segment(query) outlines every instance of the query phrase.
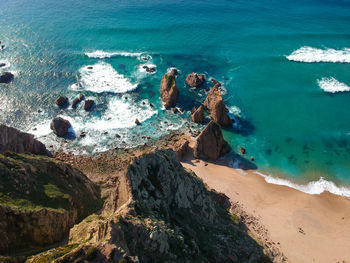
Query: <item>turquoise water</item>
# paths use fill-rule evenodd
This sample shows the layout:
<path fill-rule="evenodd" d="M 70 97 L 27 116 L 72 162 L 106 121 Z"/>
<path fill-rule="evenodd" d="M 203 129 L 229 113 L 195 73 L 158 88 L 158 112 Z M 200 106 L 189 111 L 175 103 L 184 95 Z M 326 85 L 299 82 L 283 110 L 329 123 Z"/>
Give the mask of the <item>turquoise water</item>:
<path fill-rule="evenodd" d="M 205 94 L 204 90 L 191 91 L 184 83 L 185 74 L 195 71 L 217 79 L 223 83 L 226 91 L 224 98 L 230 111 L 240 117 L 239 126 L 224 131 L 225 137 L 236 152 L 242 146 L 246 147 L 248 158 L 253 155 L 259 170 L 300 183 L 315 181 L 322 177 L 344 185 L 350 185 L 350 116 L 349 112 L 350 90 L 350 8 L 350 1 L 230 1 L 226 0 L 208 1 L 98 1 L 0 0 L 0 38 L 8 48 L 0 52 L 0 61 L 10 65 L 0 71 L 12 71 L 17 74 L 14 83 L 9 86 L 0 85 L 0 121 L 33 133 L 47 144 L 85 153 L 102 151 L 116 146 L 141 144 L 146 141 L 141 136 L 150 136 L 154 138 L 185 125 L 189 116 L 188 112 L 177 116 L 163 110 L 159 95 L 159 85 L 161 77 L 169 68 L 176 67 L 181 73 L 178 80 L 181 96 L 178 105 L 187 111 L 204 100 Z M 94 112 L 86 113 L 79 107 L 77 111 L 68 108 L 61 112 L 53 104 L 58 95 L 67 95 L 71 100 L 81 92 L 97 101 Z M 69 118 L 78 137 L 74 140 L 58 140 L 49 130 L 49 120 L 58 115 Z M 140 71 L 140 65 L 147 63 L 157 65 L 157 73 L 151 75 Z M 79 138 L 80 131 L 88 131 L 88 137 Z M 80 80 L 84 85 L 79 89 L 73 85 Z M 136 117 L 143 123 L 140 127 L 134 124 Z M 143 62 L 141 56 L 150 56 L 151 60 Z M 94 66 L 91 71 L 86 66 Z M 118 133 L 122 138 L 114 137 Z"/>

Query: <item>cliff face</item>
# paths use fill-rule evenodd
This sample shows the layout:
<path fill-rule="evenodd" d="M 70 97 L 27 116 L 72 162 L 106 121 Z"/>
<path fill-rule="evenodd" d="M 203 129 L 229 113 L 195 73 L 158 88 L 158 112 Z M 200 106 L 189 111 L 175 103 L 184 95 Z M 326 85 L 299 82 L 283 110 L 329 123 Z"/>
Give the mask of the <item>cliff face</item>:
<path fill-rule="evenodd" d="M 27 152 L 30 153 L 42 155 L 48 155 L 47 149 L 44 144 L 34 138 L 34 136 L 30 134 L 22 132 L 14 128 L 1 124 L 0 127 L 0 154 L 6 150 L 7 150 L 19 153 Z"/>
<path fill-rule="evenodd" d="M 184 169 L 172 150 L 157 150 L 135 158 L 123 175 L 119 176 L 101 215 L 92 215 L 71 229 L 69 240 L 70 248 L 68 252 L 55 260 L 55 262 L 76 262 L 86 260 L 90 262 L 235 262 L 266 262 L 261 248 L 245 233 L 238 226 L 226 210 L 228 201 L 225 197 L 207 189 L 203 182 L 192 172 Z M 54 252 L 49 251 L 31 258 L 27 262 L 41 262 L 40 260 L 50 261 Z"/>
<path fill-rule="evenodd" d="M 24 154 L 18 154 L 7 152 L 0 156 L 0 254 L 15 253 L 19 250 L 29 251 L 61 241 L 68 233 L 70 228 L 78 221 L 96 210 L 101 203 L 97 187 L 80 172 L 69 165 L 59 162 L 47 157 Z"/>

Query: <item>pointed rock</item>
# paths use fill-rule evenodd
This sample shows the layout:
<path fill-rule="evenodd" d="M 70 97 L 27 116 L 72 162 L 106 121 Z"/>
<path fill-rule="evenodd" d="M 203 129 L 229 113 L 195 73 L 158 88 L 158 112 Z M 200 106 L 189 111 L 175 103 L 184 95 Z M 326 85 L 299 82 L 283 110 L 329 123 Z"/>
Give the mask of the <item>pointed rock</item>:
<path fill-rule="evenodd" d="M 198 109 L 194 108 L 193 111 L 193 113 L 191 115 L 191 119 L 193 122 L 203 124 L 204 122 L 204 107 L 201 105 Z"/>
<path fill-rule="evenodd" d="M 194 148 L 194 157 L 196 158 L 216 160 L 221 156 L 224 155 L 230 151 L 228 144 L 224 139 L 222 133 L 220 125 L 211 120 L 210 122 L 206 127 L 200 134 L 197 139 Z"/>
<path fill-rule="evenodd" d="M 165 102 L 165 108 L 170 108 L 175 106 L 177 102 L 179 91 L 176 85 L 176 75 L 174 71 L 171 72 L 163 75 L 161 82 L 161 86 L 160 91 L 162 100 Z"/>

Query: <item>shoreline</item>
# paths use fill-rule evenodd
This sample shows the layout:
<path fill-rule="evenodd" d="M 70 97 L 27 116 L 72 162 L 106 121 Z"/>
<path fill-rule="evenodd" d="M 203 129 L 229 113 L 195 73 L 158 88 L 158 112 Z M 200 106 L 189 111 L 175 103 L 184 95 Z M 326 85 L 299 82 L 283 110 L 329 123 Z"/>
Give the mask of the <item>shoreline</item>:
<path fill-rule="evenodd" d="M 285 185 L 279 185 L 267 182 L 263 176 L 259 174 L 258 170 L 241 170 L 218 164 L 195 159 L 188 155 L 181 162 L 184 167 L 192 170 L 211 188 L 228 196 L 233 204 L 233 212 L 239 216 L 243 223 L 245 223 L 251 234 L 274 252 L 282 251 L 288 262 L 343 262 L 350 260 L 350 252 L 347 245 L 350 241 L 350 230 L 347 226 L 350 222 L 350 198 L 337 195 L 327 192 L 319 194 L 309 194 Z"/>

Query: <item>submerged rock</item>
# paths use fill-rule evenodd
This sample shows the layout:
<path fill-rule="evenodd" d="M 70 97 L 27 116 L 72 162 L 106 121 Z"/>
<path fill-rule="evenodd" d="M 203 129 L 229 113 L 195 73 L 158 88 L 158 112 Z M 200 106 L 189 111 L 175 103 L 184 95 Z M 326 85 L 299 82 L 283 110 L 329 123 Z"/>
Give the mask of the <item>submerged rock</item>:
<path fill-rule="evenodd" d="M 65 107 L 68 103 L 69 100 L 68 99 L 66 96 L 59 96 L 56 100 L 55 102 L 57 106 L 59 106 L 61 108 Z"/>
<path fill-rule="evenodd" d="M 14 75 L 10 72 L 4 72 L 0 77 L 0 83 L 2 83 L 7 84 L 13 81 L 14 79 Z"/>
<path fill-rule="evenodd" d="M 177 104 L 178 94 L 179 96 L 179 91 L 176 85 L 176 77 L 175 70 L 171 72 L 163 75 L 161 82 L 161 86 L 160 91 L 162 100 L 165 102 L 165 108 L 167 109 L 173 107 Z"/>
<path fill-rule="evenodd" d="M 3 67 L 7 66 L 6 65 L 5 63 L 0 63 L 0 68 Z"/>
<path fill-rule="evenodd" d="M 0 154 L 7 150 L 18 153 L 22 153 L 26 152 L 41 155 L 49 155 L 49 154 L 44 144 L 34 138 L 32 134 L 25 133 L 18 130 L 14 128 L 1 124 L 0 127 Z"/>
<path fill-rule="evenodd" d="M 64 119 L 60 117 L 55 117 L 57 118 L 54 118 L 50 125 L 50 129 L 53 130 L 54 134 L 55 134 L 59 137 L 63 137 L 67 136 L 71 127 L 71 125 L 69 121 Z"/>
<path fill-rule="evenodd" d="M 221 93 L 217 86 L 214 86 L 210 91 L 208 94 L 206 99 L 203 104 L 205 108 L 209 110 L 212 120 L 223 126 L 228 126 L 232 125 L 233 122 L 228 115 L 228 111 L 224 103 L 222 98 Z"/>
<path fill-rule="evenodd" d="M 192 73 L 187 75 L 186 80 L 187 85 L 188 85 L 192 87 L 197 87 L 197 88 L 201 86 L 205 81 L 205 75 L 203 74 L 198 75 L 198 74 L 194 72 Z"/>
<path fill-rule="evenodd" d="M 204 122 L 204 108 L 202 105 L 197 109 L 194 107 L 192 111 L 191 118 L 191 119 L 193 122 L 203 124 Z"/>
<path fill-rule="evenodd" d="M 224 140 L 221 129 L 220 125 L 213 121 L 210 122 L 206 127 L 199 135 L 196 141 L 194 148 L 194 157 L 196 158 L 216 160 L 221 156 L 226 154 L 230 151 L 228 143 Z"/>
<path fill-rule="evenodd" d="M 41 249 L 60 241 L 68 234 L 70 228 L 77 222 L 91 213 L 96 211 L 101 205 L 98 189 L 86 176 L 79 171 L 66 164 L 50 158 L 24 154 L 19 155 L 14 153 L 6 153 L 0 156 L 0 194 L 1 198 L 0 207 L 0 254 L 21 250 Z"/>

